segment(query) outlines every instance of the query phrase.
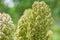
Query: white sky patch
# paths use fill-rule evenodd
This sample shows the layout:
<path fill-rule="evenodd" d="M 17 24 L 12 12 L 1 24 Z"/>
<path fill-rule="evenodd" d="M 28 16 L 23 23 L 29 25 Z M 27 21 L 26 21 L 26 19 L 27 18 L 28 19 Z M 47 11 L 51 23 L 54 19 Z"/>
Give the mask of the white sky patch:
<path fill-rule="evenodd" d="M 7 5 L 9 5 L 7 6 L 11 8 L 15 6 L 14 5 L 13 0 L 4 0 L 4 4 Z"/>

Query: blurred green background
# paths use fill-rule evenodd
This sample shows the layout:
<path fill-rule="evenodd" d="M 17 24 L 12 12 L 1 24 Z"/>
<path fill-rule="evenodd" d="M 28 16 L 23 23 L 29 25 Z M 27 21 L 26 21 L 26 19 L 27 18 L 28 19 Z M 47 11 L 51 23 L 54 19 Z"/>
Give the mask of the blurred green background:
<path fill-rule="evenodd" d="M 34 1 L 45 1 L 50 7 L 52 11 L 52 15 L 54 18 L 54 24 L 51 28 L 53 32 L 53 40 L 60 40 L 60 0 L 0 0 L 0 13 L 3 13 L 4 12 L 9 14 L 12 18 L 15 24 L 17 24 L 18 21 L 21 16 L 22 16 L 25 9 L 32 8 L 32 3 L 33 5 Z"/>

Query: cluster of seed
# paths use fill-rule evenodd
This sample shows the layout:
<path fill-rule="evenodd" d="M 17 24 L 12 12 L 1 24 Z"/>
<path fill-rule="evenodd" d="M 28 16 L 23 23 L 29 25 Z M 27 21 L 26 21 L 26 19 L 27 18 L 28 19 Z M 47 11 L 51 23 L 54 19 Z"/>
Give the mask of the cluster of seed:
<path fill-rule="evenodd" d="M 14 40 L 48 40 L 48 36 L 51 34 L 47 34 L 47 33 L 49 29 L 49 27 L 52 23 L 53 18 L 51 16 L 51 11 L 49 7 L 47 6 L 49 5 L 45 5 L 47 4 L 43 1 L 39 2 L 35 1 L 37 2 L 34 2 L 33 6 L 32 4 L 32 9 L 29 9 L 25 11 L 23 15 L 18 22 L 18 26 L 16 31 Z"/>
<path fill-rule="evenodd" d="M 4 13 L 1 14 L 0 12 L 0 40 L 12 40 L 12 33 L 14 25 L 12 20 L 10 16 L 8 14 Z"/>
<path fill-rule="evenodd" d="M 46 35 L 50 25 L 52 24 L 53 18 L 51 16 L 51 11 L 48 5 L 45 5 L 47 4 L 43 1 L 41 2 L 34 2 L 34 4 L 32 6 L 32 16 L 33 22 L 31 22 L 35 24 L 33 25 L 31 30 L 32 30 L 31 36 L 32 34 L 31 38 L 33 38 L 30 40 L 47 40 L 47 39 Z M 33 31 L 33 29 L 34 29 L 34 30 Z"/>
<path fill-rule="evenodd" d="M 31 9 L 27 9 L 29 10 L 25 10 L 24 15 L 20 18 L 18 22 L 18 26 L 16 31 L 14 40 L 28 40 L 27 35 L 27 31 L 29 32 L 29 30 L 28 30 L 29 28 L 27 30 L 27 26 L 28 28 L 30 23 L 30 20 L 28 18 L 30 17 L 31 13 Z"/>

